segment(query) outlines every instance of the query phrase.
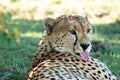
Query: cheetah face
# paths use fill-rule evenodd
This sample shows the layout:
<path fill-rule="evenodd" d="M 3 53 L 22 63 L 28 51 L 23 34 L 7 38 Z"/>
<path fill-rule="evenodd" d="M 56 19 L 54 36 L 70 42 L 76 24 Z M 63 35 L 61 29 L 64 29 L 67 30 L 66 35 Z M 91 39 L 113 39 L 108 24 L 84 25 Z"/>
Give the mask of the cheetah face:
<path fill-rule="evenodd" d="M 71 53 L 75 55 L 79 55 L 83 60 L 85 60 L 89 57 L 89 53 L 91 50 L 91 43 L 92 33 L 92 29 L 91 25 L 86 17 L 76 16 L 61 16 L 56 19 L 54 19 L 48 18 L 44 20 L 44 26 L 48 34 L 48 40 L 50 43 L 52 48 L 57 51 L 62 52 L 67 52 Z"/>

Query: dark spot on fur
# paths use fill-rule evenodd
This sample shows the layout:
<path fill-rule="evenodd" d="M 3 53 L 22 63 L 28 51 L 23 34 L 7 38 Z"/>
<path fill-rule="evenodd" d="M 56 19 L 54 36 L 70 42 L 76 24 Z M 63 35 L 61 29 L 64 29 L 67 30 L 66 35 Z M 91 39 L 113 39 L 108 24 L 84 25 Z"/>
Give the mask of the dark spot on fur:
<path fill-rule="evenodd" d="M 85 68 L 81 67 L 79 68 L 82 70 Z"/>
<path fill-rule="evenodd" d="M 97 68 L 93 67 L 91 68 L 94 70 Z"/>
<path fill-rule="evenodd" d="M 97 64 L 96 67 L 99 67 Z"/>
<path fill-rule="evenodd" d="M 93 62 L 89 62 L 92 64 L 93 64 Z"/>
<path fill-rule="evenodd" d="M 96 65 L 94 66 L 99 67 L 97 63 L 94 64 Z"/>
<path fill-rule="evenodd" d="M 44 57 L 44 54 L 41 54 L 41 57 Z"/>
<path fill-rule="evenodd" d="M 40 74 L 40 76 L 43 76 L 43 74 Z"/>
<path fill-rule="evenodd" d="M 81 61 L 85 62 L 87 61 L 83 60 Z"/>
<path fill-rule="evenodd" d="M 44 44 L 44 42 L 41 42 L 41 44 Z"/>
<path fill-rule="evenodd" d="M 51 78 L 50 80 L 55 80 L 55 78 Z"/>
<path fill-rule="evenodd" d="M 82 63 L 82 65 L 86 66 L 86 64 Z"/>
<path fill-rule="evenodd" d="M 86 70 L 84 71 L 88 73 L 90 71 Z"/>
<path fill-rule="evenodd" d="M 103 72 L 105 72 L 105 69 L 102 69 Z"/>
<path fill-rule="evenodd" d="M 86 69 L 90 70 L 92 69 L 88 68 Z"/>
<path fill-rule="evenodd" d="M 95 77 L 98 79 L 99 80 L 99 77 Z"/>
<path fill-rule="evenodd" d="M 64 54 L 59 55 L 62 56 L 62 57 L 66 55 Z"/>
<path fill-rule="evenodd" d="M 68 56 L 71 56 L 70 52 L 69 54 L 68 52 Z"/>
<path fill-rule="evenodd" d="M 61 53 L 57 51 L 56 53 Z"/>
<path fill-rule="evenodd" d="M 41 52 L 41 50 L 38 51 Z"/>
<path fill-rule="evenodd" d="M 96 73 L 93 73 L 93 75 L 96 75 Z"/>
<path fill-rule="evenodd" d="M 41 78 L 44 78 L 46 76 L 41 76 Z"/>
<path fill-rule="evenodd" d="M 36 63 L 32 64 L 32 67 L 35 67 L 36 65 Z"/>
<path fill-rule="evenodd" d="M 54 57 L 60 57 L 58 55 Z"/>
<path fill-rule="evenodd" d="M 44 52 L 47 52 L 47 49 L 45 49 Z"/>
<path fill-rule="evenodd" d="M 76 62 L 75 61 L 72 57 L 71 60 L 72 62 Z"/>
<path fill-rule="evenodd" d="M 38 73 L 42 72 L 38 70 L 37 73 Z"/>
<path fill-rule="evenodd" d="M 96 80 L 96 79 L 91 73 L 90 76 L 94 79 L 92 80 Z"/>
<path fill-rule="evenodd" d="M 40 62 L 42 60 L 40 59 L 37 61 Z"/>
<path fill-rule="evenodd" d="M 55 46 L 58 47 L 60 47 L 60 45 Z"/>
<path fill-rule="evenodd" d="M 45 47 L 48 47 L 46 44 Z"/>
<path fill-rule="evenodd" d="M 65 61 L 68 62 L 69 62 L 69 59 L 65 58 Z"/>
<path fill-rule="evenodd" d="M 37 69 L 32 70 L 35 71 L 37 71 Z"/>
<path fill-rule="evenodd" d="M 95 59 L 91 58 L 92 61 L 95 61 L 93 60 Z"/>
<path fill-rule="evenodd" d="M 103 67 L 101 64 L 99 65 L 102 67 Z"/>
<path fill-rule="evenodd" d="M 37 55 L 39 55 L 38 51 L 36 54 Z"/>
<path fill-rule="evenodd" d="M 52 62 L 55 61 L 55 58 L 52 58 L 51 60 Z"/>
<path fill-rule="evenodd" d="M 74 63 L 77 65 L 79 65 L 79 63 Z"/>
<path fill-rule="evenodd" d="M 58 58 L 58 60 L 62 60 L 62 58 Z"/>
<path fill-rule="evenodd" d="M 101 71 L 96 71 L 100 74 L 101 74 Z"/>
<path fill-rule="evenodd" d="M 75 60 L 78 62 L 81 60 L 77 59 Z"/>
<path fill-rule="evenodd" d="M 40 65 L 37 67 L 40 68 L 42 66 Z"/>
<path fill-rule="evenodd" d="M 91 64 L 88 64 L 88 66 L 91 66 Z"/>
<path fill-rule="evenodd" d="M 37 55 L 34 55 L 34 57 L 37 57 Z"/>
<path fill-rule="evenodd" d="M 107 75 L 104 75 L 105 78 L 108 79 Z"/>
<path fill-rule="evenodd" d="M 111 77 L 111 76 L 110 72 L 108 75 Z"/>
<path fill-rule="evenodd" d="M 49 77 L 46 77 L 47 80 Z"/>

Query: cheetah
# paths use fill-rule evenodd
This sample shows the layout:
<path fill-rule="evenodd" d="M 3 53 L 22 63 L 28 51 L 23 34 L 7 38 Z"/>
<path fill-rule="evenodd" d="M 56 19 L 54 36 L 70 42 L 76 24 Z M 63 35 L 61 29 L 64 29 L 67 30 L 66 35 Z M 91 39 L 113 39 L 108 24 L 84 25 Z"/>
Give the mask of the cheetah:
<path fill-rule="evenodd" d="M 90 56 L 90 53 L 92 45 L 91 46 L 92 33 L 93 29 L 92 26 L 88 20 L 87 17 L 85 17 L 77 15 L 61 15 L 55 19 L 49 18 L 44 19 L 43 21 L 43 25 L 45 29 L 45 30 L 41 39 L 37 50 L 35 55 L 32 60 L 32 64 L 27 74 L 27 80 L 118 80 L 116 76 L 107 68 L 105 64 L 104 64 L 100 61 Z"/>

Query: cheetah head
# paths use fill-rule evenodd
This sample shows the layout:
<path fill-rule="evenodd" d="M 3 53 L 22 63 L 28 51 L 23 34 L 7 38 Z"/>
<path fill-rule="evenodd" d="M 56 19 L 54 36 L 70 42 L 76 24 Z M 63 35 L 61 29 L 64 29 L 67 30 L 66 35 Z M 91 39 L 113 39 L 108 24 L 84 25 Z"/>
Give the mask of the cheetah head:
<path fill-rule="evenodd" d="M 67 15 L 63 15 L 55 19 L 50 18 L 46 18 L 43 22 L 44 28 L 45 28 L 47 33 L 47 37 L 52 49 L 56 50 L 54 51 L 64 52 L 68 52 L 75 55 L 79 55 L 83 60 L 87 60 L 87 59 L 89 56 L 89 54 L 91 50 L 91 45 L 92 31 L 92 27 L 87 18 L 88 17 L 84 17 L 76 15 L 72 15 L 66 16 Z"/>

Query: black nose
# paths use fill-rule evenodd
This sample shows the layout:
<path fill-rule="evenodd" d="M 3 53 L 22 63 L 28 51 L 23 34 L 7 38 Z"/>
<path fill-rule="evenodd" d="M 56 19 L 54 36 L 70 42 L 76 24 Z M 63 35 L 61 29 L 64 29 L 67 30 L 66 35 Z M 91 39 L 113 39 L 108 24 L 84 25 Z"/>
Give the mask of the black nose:
<path fill-rule="evenodd" d="M 88 43 L 82 43 L 80 44 L 84 51 L 88 48 L 90 44 Z"/>

